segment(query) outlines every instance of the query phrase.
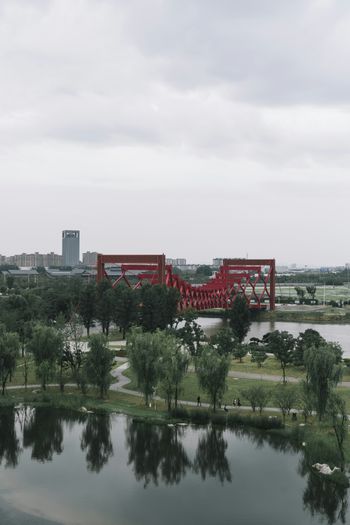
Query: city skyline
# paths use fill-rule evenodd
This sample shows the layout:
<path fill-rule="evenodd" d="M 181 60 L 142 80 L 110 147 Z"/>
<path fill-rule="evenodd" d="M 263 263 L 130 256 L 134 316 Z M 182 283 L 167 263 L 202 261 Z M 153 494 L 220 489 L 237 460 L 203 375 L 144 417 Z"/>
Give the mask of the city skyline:
<path fill-rule="evenodd" d="M 223 1 L 218 9 L 211 1 L 188 0 L 180 10 L 174 0 L 126 3 L 121 1 L 4 0 L 0 6 L 1 81 L 0 90 L 0 173 L 2 200 L 0 211 L 0 253 L 60 251 L 60 238 L 52 234 L 70 226 L 85 233 L 81 248 L 106 253 L 164 253 L 169 257 L 185 257 L 190 261 L 208 262 L 214 257 L 273 257 L 282 263 L 331 266 L 345 264 L 350 258 L 346 244 L 347 203 L 350 193 L 348 140 L 350 92 L 350 75 L 346 66 L 350 43 L 348 32 L 350 5 L 323 0 L 266 2 Z"/>

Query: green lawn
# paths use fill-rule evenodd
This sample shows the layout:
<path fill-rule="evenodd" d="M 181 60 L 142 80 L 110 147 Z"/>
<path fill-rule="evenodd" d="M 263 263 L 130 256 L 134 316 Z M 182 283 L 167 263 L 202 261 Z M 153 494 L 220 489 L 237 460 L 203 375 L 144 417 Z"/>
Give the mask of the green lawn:
<path fill-rule="evenodd" d="M 17 360 L 17 365 L 11 381 L 8 381 L 7 386 L 19 386 L 24 385 L 24 361 L 22 357 Z M 33 384 L 39 384 L 40 382 L 36 376 L 35 370 L 35 366 L 33 358 L 29 358 L 28 383 L 28 385 Z M 68 369 L 64 374 L 64 378 L 65 382 L 74 382 L 72 379 L 71 374 Z M 57 373 L 54 378 L 48 382 L 54 382 L 52 383 L 58 382 L 58 378 Z"/>
<path fill-rule="evenodd" d="M 251 357 L 248 355 L 243 358 L 243 362 L 241 363 L 237 360 L 232 360 L 230 367 L 231 371 L 243 372 L 259 374 L 273 375 L 277 375 L 282 377 L 282 370 L 280 364 L 274 356 L 269 356 L 260 369 L 257 364 L 251 361 Z M 286 369 L 286 375 L 292 377 L 298 378 L 302 378 L 305 374 L 304 370 L 300 367 L 296 367 L 289 364 Z"/>
<path fill-rule="evenodd" d="M 278 361 L 274 356 L 269 356 L 260 369 L 256 363 L 251 362 L 251 358 L 249 355 L 244 357 L 242 364 L 237 360 L 232 360 L 230 367 L 230 371 L 245 372 L 250 373 L 270 375 L 276 375 L 282 377 L 282 370 Z M 286 368 L 286 376 L 301 379 L 305 377 L 305 370 L 301 367 L 297 367 L 293 365 L 288 365 Z M 344 365 L 343 370 L 343 381 L 350 381 L 350 369 Z"/>
<path fill-rule="evenodd" d="M 244 397 L 242 391 L 251 386 L 258 384 L 263 385 L 271 394 L 269 402 L 267 404 L 268 407 L 275 407 L 276 405 L 273 398 L 273 393 L 276 386 L 279 382 L 248 379 L 243 379 L 227 378 L 227 390 L 223 399 L 223 404 L 232 405 L 234 399 L 240 398 L 242 405 L 249 405 L 249 403 Z M 198 395 L 201 397 L 201 401 L 205 403 L 209 403 L 209 399 L 206 393 L 199 388 L 196 374 L 189 372 L 186 376 L 183 382 L 180 395 L 180 399 L 189 401 L 196 402 Z M 346 402 L 347 409 L 350 414 L 350 388 L 338 387 L 337 389 Z M 129 368 L 124 374 L 131 379 L 131 383 L 128 384 L 126 388 L 132 390 L 138 390 L 136 381 L 131 370 Z M 158 391 L 157 394 L 162 395 Z"/>

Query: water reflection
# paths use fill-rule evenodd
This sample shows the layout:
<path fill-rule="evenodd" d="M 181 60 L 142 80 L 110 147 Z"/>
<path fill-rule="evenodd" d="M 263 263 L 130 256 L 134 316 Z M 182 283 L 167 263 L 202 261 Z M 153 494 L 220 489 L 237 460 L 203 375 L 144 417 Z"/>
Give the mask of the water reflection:
<path fill-rule="evenodd" d="M 19 455 L 21 453 L 21 449 L 15 426 L 15 411 L 10 407 L 1 409 L 0 414 L 0 466 L 2 464 L 6 467 L 17 467 Z"/>
<path fill-rule="evenodd" d="M 113 445 L 111 439 L 111 423 L 109 415 L 100 415 L 92 414 L 87 417 L 87 420 L 81 436 L 81 449 L 86 452 L 87 470 L 98 473 L 109 460 L 113 455 Z"/>
<path fill-rule="evenodd" d="M 61 454 L 63 450 L 63 418 L 59 411 L 42 408 L 37 408 L 31 414 L 29 418 L 24 422 L 23 429 L 23 444 L 24 448 L 32 447 L 32 451 L 31 458 L 41 462 L 52 461 L 54 453 Z"/>
<path fill-rule="evenodd" d="M 135 421 L 130 421 L 127 426 L 126 431 L 126 442 L 128 450 L 128 464 L 133 466 L 133 471 L 136 479 L 139 481 L 143 480 L 145 488 L 151 481 L 157 486 L 159 478 L 166 484 L 178 484 L 183 477 L 185 476 L 187 469 L 191 467 L 191 463 L 181 442 L 180 438 L 184 430 L 178 427 L 156 426 Z"/>
<path fill-rule="evenodd" d="M 223 430 L 214 427 L 207 430 L 204 436 L 199 439 L 195 458 L 193 466 L 196 473 L 200 473 L 203 480 L 208 476 L 220 478 L 219 479 L 222 484 L 225 481 L 231 482 L 232 479 L 229 462 L 226 456 L 227 442 L 223 436 Z"/>
<path fill-rule="evenodd" d="M 343 486 L 334 483 L 324 476 L 310 473 L 307 480 L 307 485 L 303 495 L 304 508 L 308 510 L 312 516 L 319 515 L 327 519 L 328 524 L 332 525 L 339 521 L 342 523 L 346 523 L 346 516 L 348 505 L 347 488 Z"/>
<path fill-rule="evenodd" d="M 128 449 L 128 464 L 132 464 L 134 475 L 138 481 L 144 481 L 144 488 L 152 481 L 156 486 L 160 480 L 166 484 L 178 484 L 188 471 L 198 474 L 205 480 L 207 476 L 218 477 L 222 483 L 232 479 L 229 463 L 226 455 L 227 443 L 223 436 L 223 431 L 215 428 L 208 429 L 203 436 L 199 438 L 195 458 L 192 463 L 185 450 L 182 440 L 184 429 L 180 427 L 157 426 L 144 424 L 133 421 L 128 424 L 126 432 L 126 442 Z"/>
<path fill-rule="evenodd" d="M 130 519 L 123 515 L 124 523 L 154 523 L 151 515 L 142 522 L 134 517 L 140 512 L 134 502 L 136 492 L 143 510 L 146 501 L 157 501 L 161 493 L 164 513 L 176 513 L 179 509 L 172 510 L 172 501 L 183 500 L 183 523 L 200 522 L 204 525 L 216 521 L 208 508 L 200 513 L 200 504 L 209 487 L 222 512 L 230 516 L 232 502 L 237 516 L 247 516 L 246 523 L 257 523 L 257 509 L 261 509 L 266 519 L 260 522 L 265 525 L 284 522 L 288 525 L 326 521 L 329 525 L 345 523 L 349 515 L 346 479 L 339 478 L 336 484 L 333 479 L 315 472 L 311 465 L 317 462 L 340 466 L 337 448 L 328 441 L 300 445 L 305 440 L 303 427 L 287 439 L 279 435 L 245 429 L 226 430 L 221 427 L 203 428 L 146 424 L 120 416 L 75 413 L 38 408 L 34 409 L 24 408 L 16 412 L 11 409 L 0 409 L 0 465 L 18 469 L 4 474 L 0 468 L 0 486 L 10 485 L 11 493 L 18 491 L 18 502 L 27 492 L 39 493 L 44 486 L 49 500 L 59 492 L 64 505 L 71 506 L 73 516 L 81 514 L 84 523 L 111 523 L 110 518 L 130 500 Z M 61 454 L 60 460 L 45 467 L 36 464 L 32 472 L 30 466 L 30 456 L 37 462 L 51 461 L 55 454 Z M 101 502 L 101 521 L 89 514 Z M 163 491 L 149 490 L 151 487 L 168 485 L 168 489 Z M 29 454 L 21 454 L 22 438 L 24 447 L 29 449 Z M 251 493 L 255 494 L 255 506 L 250 507 Z M 289 508 L 287 517 L 284 512 L 289 502 L 293 502 L 293 508 Z M 104 474 L 87 476 L 86 468 L 91 472 Z M 122 490 L 116 495 L 115 486 L 119 483 Z M 116 447 L 115 441 L 118 436 L 118 454 L 114 454 Z M 73 498 L 71 486 L 78 487 Z M 6 518 L 5 525 L 14 523 Z M 278 493 L 282 486 L 288 489 Z M 67 518 L 68 523 L 78 522 Z M 123 432 L 126 446 L 123 448 Z M 106 469 L 108 462 L 113 468 Z"/>
<path fill-rule="evenodd" d="M 326 519 L 329 525 L 332 525 L 339 521 L 345 524 L 348 505 L 348 488 L 345 476 L 339 474 L 337 483 L 327 476 L 315 472 L 312 466 L 315 462 L 325 463 L 332 465 L 339 465 L 339 454 L 333 447 L 326 443 L 322 442 L 311 443 L 306 446 L 298 468 L 299 472 L 302 476 L 307 478 L 307 483 L 303 495 L 304 508 L 307 509 L 313 517 L 318 514 Z"/>

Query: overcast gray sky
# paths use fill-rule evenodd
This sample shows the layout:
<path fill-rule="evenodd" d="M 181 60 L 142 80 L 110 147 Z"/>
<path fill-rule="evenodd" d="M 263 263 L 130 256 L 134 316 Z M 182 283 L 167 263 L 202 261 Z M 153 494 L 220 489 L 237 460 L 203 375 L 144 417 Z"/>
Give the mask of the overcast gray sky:
<path fill-rule="evenodd" d="M 169 257 L 186 257 L 189 262 L 209 262 L 214 257 L 275 257 L 279 263 L 342 264 L 350 260 L 349 236 L 350 158 L 350 0 L 123 0 L 0 0 L 0 253 L 7 255 L 24 252 L 61 252 L 61 229 L 81 229 L 81 249 L 109 253 L 164 253 Z"/>

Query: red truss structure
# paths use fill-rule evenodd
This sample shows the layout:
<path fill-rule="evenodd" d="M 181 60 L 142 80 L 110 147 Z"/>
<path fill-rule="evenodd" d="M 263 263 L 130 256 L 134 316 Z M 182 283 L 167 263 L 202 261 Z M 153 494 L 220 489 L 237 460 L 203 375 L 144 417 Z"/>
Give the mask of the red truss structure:
<path fill-rule="evenodd" d="M 275 310 L 275 259 L 224 259 L 223 264 L 215 274 L 204 285 L 193 285 L 184 280 L 178 275 L 173 273 L 172 266 L 165 264 L 165 255 L 105 255 L 99 254 L 97 258 L 97 283 L 105 278 L 110 279 L 114 287 L 123 282 L 128 286 L 136 289 L 141 287 L 146 282 L 152 285 L 159 284 L 178 289 L 180 296 L 179 309 L 193 308 L 199 310 L 215 308 L 230 308 L 237 295 L 243 295 L 251 309 L 266 309 L 268 305 L 271 310 Z M 118 273 L 113 276 L 113 272 L 108 271 L 108 267 L 118 266 Z"/>

